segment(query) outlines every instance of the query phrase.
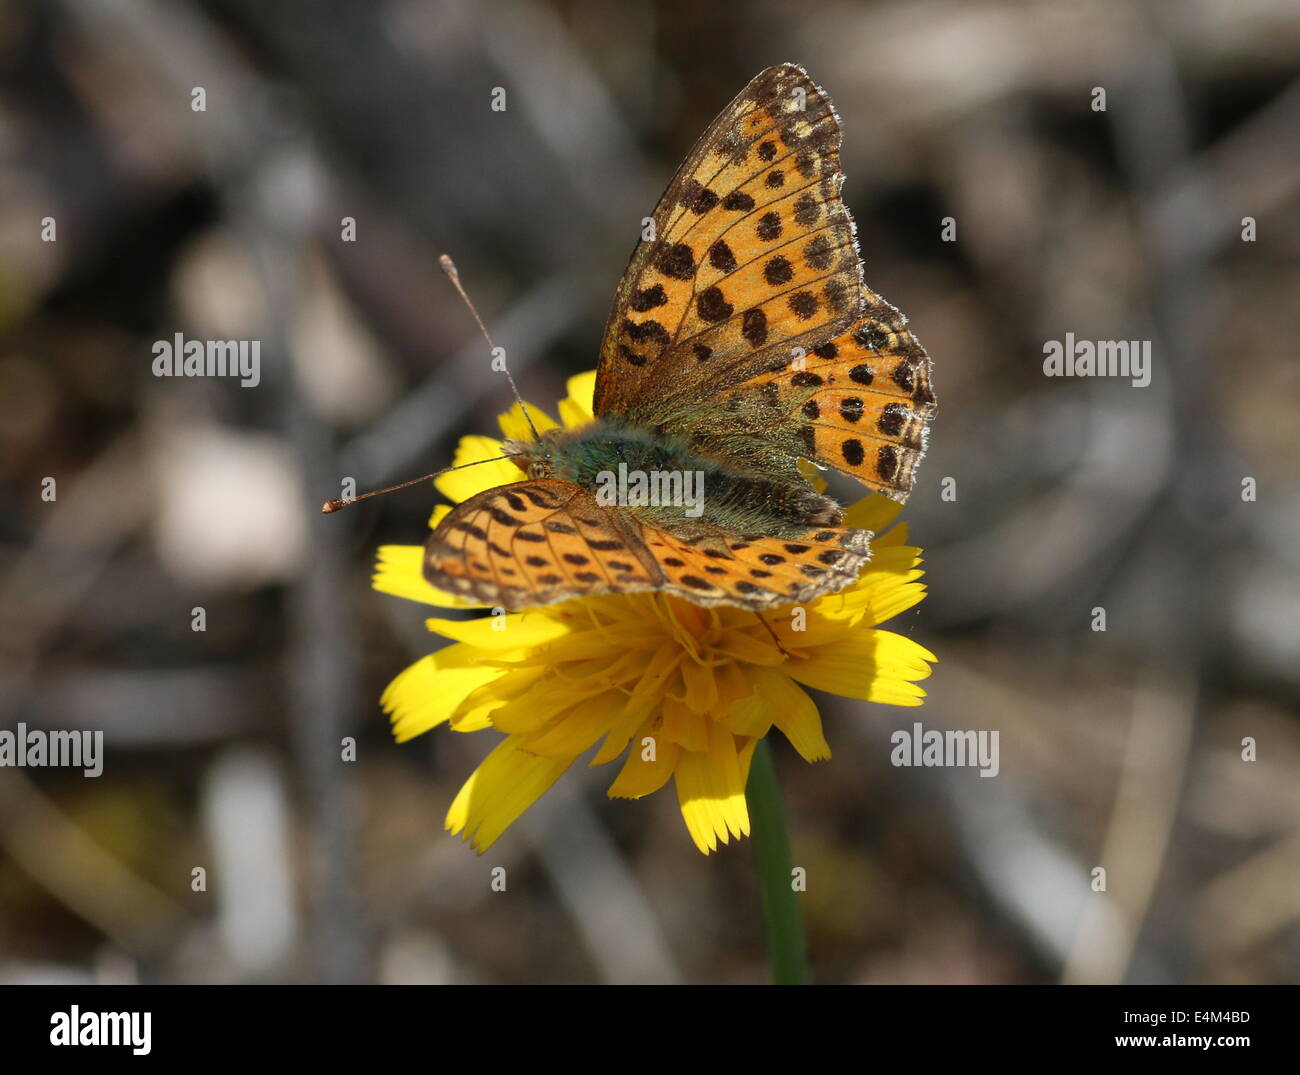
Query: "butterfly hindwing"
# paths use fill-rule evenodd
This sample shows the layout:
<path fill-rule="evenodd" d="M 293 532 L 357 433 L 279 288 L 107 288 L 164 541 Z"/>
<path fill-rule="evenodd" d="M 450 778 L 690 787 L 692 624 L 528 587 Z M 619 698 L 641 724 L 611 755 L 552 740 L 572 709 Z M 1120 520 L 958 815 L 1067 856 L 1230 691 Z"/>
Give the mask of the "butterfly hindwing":
<path fill-rule="evenodd" d="M 797 435 L 799 455 L 852 476 L 870 488 L 900 502 L 905 500 L 912 487 L 915 470 L 926 448 L 929 421 L 936 407 L 930 380 L 931 360 L 904 325 L 901 314 L 880 299 L 867 302 L 867 314 L 840 334 L 813 349 L 798 365 L 760 374 L 736 390 L 770 399 L 785 417 L 783 436 Z"/>
<path fill-rule="evenodd" d="M 428 539 L 424 564 L 425 578 L 438 589 L 494 606 L 516 608 L 547 604 L 579 595 L 658 589 L 662 580 L 637 531 L 625 523 L 621 514 L 598 505 L 591 494 L 570 483 L 551 480 L 530 480 L 489 489 L 463 502 L 444 518 Z"/>
<path fill-rule="evenodd" d="M 647 525 L 643 531 L 647 547 L 665 576 L 662 590 L 701 605 L 729 605 L 758 610 L 778 605 L 807 601 L 849 585 L 869 558 L 870 532 L 839 527 L 815 528 L 785 539 L 764 535 L 734 535 L 706 525 L 672 531 Z"/>
<path fill-rule="evenodd" d="M 514 609 L 552 603 L 576 596 L 661 590 L 706 606 L 724 604 L 754 609 L 807 600 L 851 583 L 869 556 L 869 532 L 837 527 L 812 529 L 783 540 L 766 535 L 738 535 L 701 521 L 669 529 L 638 517 L 636 509 L 612 509 L 598 505 L 590 494 L 569 482 L 533 480 L 492 488 L 463 502 L 442 520 L 427 542 L 424 576 L 438 589 L 490 605 Z"/>

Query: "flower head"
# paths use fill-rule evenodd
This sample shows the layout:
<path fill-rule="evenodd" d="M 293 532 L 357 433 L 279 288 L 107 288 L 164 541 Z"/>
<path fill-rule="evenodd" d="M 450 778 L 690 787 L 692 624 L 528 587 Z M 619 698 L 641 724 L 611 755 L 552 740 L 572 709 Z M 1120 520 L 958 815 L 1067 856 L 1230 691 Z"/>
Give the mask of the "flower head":
<path fill-rule="evenodd" d="M 831 757 L 817 708 L 804 687 L 895 706 L 920 706 L 934 654 L 904 636 L 876 627 L 923 600 L 919 549 L 906 544 L 906 524 L 890 527 L 902 506 L 873 495 L 847 509 L 844 525 L 875 531 L 872 560 L 850 587 L 807 603 L 758 614 L 735 607 L 705 608 L 659 593 L 596 596 L 470 620 L 430 618 L 427 629 L 454 642 L 414 663 L 390 683 L 381 700 L 400 742 L 445 723 L 459 733 L 494 728 L 505 735 L 461 789 L 447 814 L 446 827 L 483 852 L 583 754 L 596 746 L 590 766 L 623 762 L 607 793 L 614 798 L 640 798 L 674 781 L 685 824 L 702 853 L 750 833 L 745 790 L 753 747 L 775 726 L 808 762 Z M 420 546 L 383 546 L 373 585 L 381 591 L 446 608 L 482 607 L 432 588 L 422 577 Z M 491 487 L 520 480 L 520 470 L 507 460 L 443 474 L 434 484 L 457 503 Z M 594 372 L 572 378 L 558 412 L 565 427 L 590 423 Z M 501 442 L 485 436 L 463 437 L 453 461 L 458 465 L 501 455 Z M 499 419 L 505 438 L 531 439 L 519 404 Z M 529 412 L 541 432 L 559 424 L 530 405 Z M 442 504 L 429 520 L 435 527 L 452 508 Z"/>

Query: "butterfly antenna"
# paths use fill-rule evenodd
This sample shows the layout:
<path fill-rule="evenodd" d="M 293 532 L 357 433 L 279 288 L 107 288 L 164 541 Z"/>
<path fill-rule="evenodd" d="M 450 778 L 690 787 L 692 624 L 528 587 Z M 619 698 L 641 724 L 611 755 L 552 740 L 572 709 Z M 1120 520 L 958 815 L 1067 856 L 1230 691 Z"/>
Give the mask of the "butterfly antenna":
<path fill-rule="evenodd" d="M 327 514 L 336 512 L 363 500 L 407 488 L 434 478 L 446 473 L 486 463 L 514 458 L 514 454 L 502 456 L 449 467 L 393 486 L 352 497 L 329 500 L 322 505 L 321 512 Z"/>
<path fill-rule="evenodd" d="M 443 254 L 439 259 L 440 266 L 468 308 L 491 350 L 495 352 L 496 348 L 478 312 L 461 284 L 458 271 L 450 256 Z M 514 397 L 519 404 L 535 440 L 540 441 L 540 435 L 520 394 L 502 355 L 502 369 L 505 374 Z"/>

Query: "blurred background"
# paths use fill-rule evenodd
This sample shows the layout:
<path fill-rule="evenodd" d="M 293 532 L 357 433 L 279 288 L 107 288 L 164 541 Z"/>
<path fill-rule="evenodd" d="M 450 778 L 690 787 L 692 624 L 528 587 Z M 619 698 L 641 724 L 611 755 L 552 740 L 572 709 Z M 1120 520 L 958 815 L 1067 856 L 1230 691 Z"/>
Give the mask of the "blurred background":
<path fill-rule="evenodd" d="M 1300 981 L 1300 371 L 1300 11 L 1288 0 L 708 4 L 409 0 L 267 4 L 250 0 L 12 0 L 0 10 L 0 726 L 104 730 L 105 772 L 0 768 L 0 980 L 8 982 L 761 982 L 767 978 L 750 843 L 704 858 L 691 845 L 670 789 L 638 803 L 604 800 L 613 771 L 576 768 L 482 859 L 441 829 L 450 799 L 497 737 L 439 732 L 396 746 L 377 703 L 384 684 L 433 645 L 419 606 L 368 588 L 377 546 L 422 543 L 433 495 L 412 490 L 325 519 L 315 511 L 350 476 L 362 491 L 446 465 L 460 434 L 491 431 L 510 400 L 436 260 L 450 252 L 528 398 L 552 408 L 570 375 L 592 367 L 610 299 L 644 217 L 705 124 L 763 67 L 793 59 L 829 90 L 844 121 L 845 198 L 857 218 L 868 283 L 905 311 L 934 360 L 939 413 L 906 519 L 926 552 L 930 598 L 894 625 L 941 656 L 920 711 L 819 698 L 834 760 L 810 767 L 777 742 L 816 981 L 848 983 L 1271 982 Z M 1043 377 L 1043 344 L 1070 331 L 1082 339 L 1151 339 L 1152 384 Z M 999 730 L 1002 772 L 891 767 L 890 731 L 924 726 Z M 180 331 L 188 338 L 261 340 L 261 383 L 153 377 L 153 344 Z M 508 867 L 508 893 L 488 890 L 495 865 Z M 208 892 L 191 891 L 193 867 L 208 868 Z M 357 761 L 340 762 L 342 737 L 356 737 Z"/>

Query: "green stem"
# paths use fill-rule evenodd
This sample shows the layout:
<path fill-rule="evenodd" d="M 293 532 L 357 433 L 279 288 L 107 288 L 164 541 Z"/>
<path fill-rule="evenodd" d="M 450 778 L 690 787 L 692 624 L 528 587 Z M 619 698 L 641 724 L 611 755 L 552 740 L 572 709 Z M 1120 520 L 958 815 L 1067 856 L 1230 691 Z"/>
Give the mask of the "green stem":
<path fill-rule="evenodd" d="M 752 760 L 746 793 L 766 926 L 769 962 L 774 984 L 807 984 L 809 978 L 799 896 L 792 888 L 792 853 L 772 751 L 766 737 L 757 744 Z"/>

